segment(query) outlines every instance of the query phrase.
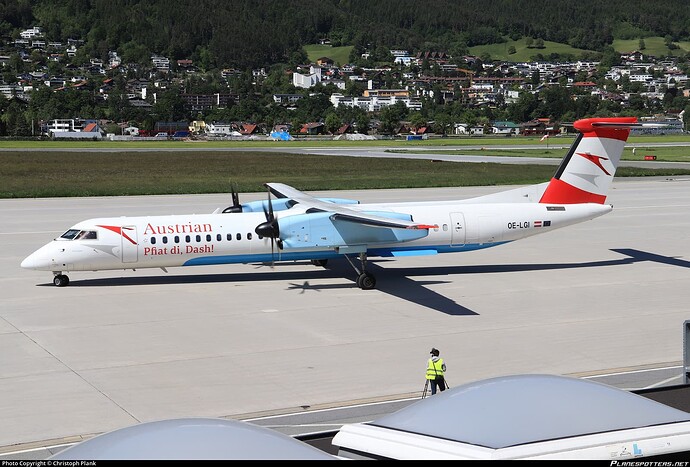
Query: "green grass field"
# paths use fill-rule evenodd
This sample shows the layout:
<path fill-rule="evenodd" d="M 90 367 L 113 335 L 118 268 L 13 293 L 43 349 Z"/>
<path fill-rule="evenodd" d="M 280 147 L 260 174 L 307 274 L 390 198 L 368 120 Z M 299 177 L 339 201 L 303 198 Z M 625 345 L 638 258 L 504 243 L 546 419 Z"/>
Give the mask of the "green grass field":
<path fill-rule="evenodd" d="M 564 54 L 571 54 L 576 57 L 586 50 L 573 48 L 568 45 L 549 41 L 544 41 L 544 48 L 527 47 L 524 38 L 516 41 L 510 40 L 501 44 L 496 44 L 476 46 L 469 49 L 472 55 L 480 56 L 487 52 L 491 58 L 495 60 L 517 62 L 528 62 L 533 55 L 541 54 L 546 57 L 553 53 Z M 511 46 L 517 51 L 513 54 L 509 54 L 508 51 Z"/>
<path fill-rule="evenodd" d="M 669 50 L 666 46 L 662 37 L 657 36 L 644 38 L 645 45 L 645 49 L 640 51 L 646 55 L 650 55 L 658 57 L 664 57 L 669 55 L 678 56 L 686 54 L 690 49 L 690 42 L 676 42 L 680 49 Z M 633 39 L 629 40 L 614 40 L 613 45 L 614 49 L 620 53 L 628 53 L 639 50 L 639 39 Z"/>
<path fill-rule="evenodd" d="M 291 154 L 270 152 L 244 151 L 158 151 L 146 152 L 2 151 L 0 155 L 0 198 L 19 198 L 208 193 L 229 193 L 233 184 L 238 192 L 261 192 L 265 182 L 280 182 L 289 184 L 300 190 L 338 190 L 468 186 L 524 185 L 548 181 L 555 172 L 554 166 L 481 163 L 442 162 L 426 160 L 375 158 Z M 620 168 L 616 176 L 657 176 L 690 175 L 689 170 L 660 169 L 656 170 Z"/>
<path fill-rule="evenodd" d="M 336 64 L 341 66 L 349 63 L 349 55 L 353 47 L 352 46 L 334 47 L 328 45 L 312 44 L 304 46 L 304 48 L 310 61 L 315 63 L 317 59 L 325 56 L 333 60 Z"/>
<path fill-rule="evenodd" d="M 530 57 L 540 54 L 547 58 L 551 53 L 570 54 L 577 57 L 584 52 L 592 52 L 586 50 L 573 48 L 566 44 L 544 41 L 544 47 L 540 49 L 534 48 L 527 48 L 524 38 L 516 41 L 509 40 L 505 43 L 470 47 L 470 53 L 477 56 L 488 53 L 492 59 L 501 61 L 524 62 L 530 61 Z M 656 36 L 644 38 L 645 45 L 644 54 L 659 57 L 684 55 L 690 51 L 690 42 L 686 41 L 676 42 L 678 49 L 669 50 L 666 46 L 662 37 Z M 639 39 L 622 40 L 617 39 L 613 41 L 613 48 L 620 53 L 628 53 L 639 50 Z M 513 54 L 509 54 L 508 49 L 512 46 L 517 51 Z"/>

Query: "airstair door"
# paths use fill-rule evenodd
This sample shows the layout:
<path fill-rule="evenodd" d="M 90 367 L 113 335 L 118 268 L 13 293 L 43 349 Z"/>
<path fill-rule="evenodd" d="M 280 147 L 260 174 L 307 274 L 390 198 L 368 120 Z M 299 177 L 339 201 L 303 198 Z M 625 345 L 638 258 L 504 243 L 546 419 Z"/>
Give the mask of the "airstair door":
<path fill-rule="evenodd" d="M 456 212 L 450 213 L 451 221 L 451 247 L 461 247 L 465 245 L 466 241 L 466 235 L 465 218 L 463 212 Z"/>
<path fill-rule="evenodd" d="M 136 226 L 121 226 L 121 241 L 122 263 L 136 263 L 138 260 L 138 242 Z"/>

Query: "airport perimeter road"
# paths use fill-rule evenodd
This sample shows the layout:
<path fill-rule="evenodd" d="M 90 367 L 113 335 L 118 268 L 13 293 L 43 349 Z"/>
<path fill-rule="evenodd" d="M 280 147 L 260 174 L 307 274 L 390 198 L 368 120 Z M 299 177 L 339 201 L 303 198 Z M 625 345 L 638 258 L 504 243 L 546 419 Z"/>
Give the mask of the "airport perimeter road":
<path fill-rule="evenodd" d="M 72 273 L 69 287 L 54 288 L 50 273 L 23 270 L 18 266 L 24 257 L 80 220 L 102 216 L 212 212 L 231 203 L 229 195 L 0 200 L 0 405 L 0 447 L 16 447 L 88 436 L 145 421 L 188 416 L 251 418 L 405 397 L 422 391 L 429 348 L 438 347 L 447 364 L 450 386 L 506 374 L 537 373 L 583 375 L 619 373 L 630 369 L 677 366 L 682 360 L 682 328 L 690 301 L 690 179 L 615 180 L 609 200 L 615 211 L 592 221 L 488 250 L 456 254 L 372 261 L 378 289 L 363 292 L 353 283 L 354 273 L 345 262 L 332 262 L 326 270 L 304 263 L 235 265 L 153 270 Z M 314 193 L 380 202 L 458 198 L 499 191 L 502 187 Z M 243 195 L 243 200 L 262 199 L 265 194 Z"/>

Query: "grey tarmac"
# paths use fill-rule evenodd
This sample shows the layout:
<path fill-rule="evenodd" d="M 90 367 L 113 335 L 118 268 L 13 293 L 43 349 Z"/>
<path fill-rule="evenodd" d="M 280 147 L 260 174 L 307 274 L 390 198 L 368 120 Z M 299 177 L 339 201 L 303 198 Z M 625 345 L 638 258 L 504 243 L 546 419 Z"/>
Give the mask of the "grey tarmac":
<path fill-rule="evenodd" d="M 0 449 L 8 450 L 83 437 L 147 421 L 190 416 L 247 419 L 419 396 L 423 388 L 426 359 L 431 346 L 440 349 L 447 363 L 450 386 L 506 374 L 541 373 L 583 376 L 679 366 L 682 361 L 683 330 L 690 300 L 690 178 L 615 179 L 609 199 L 614 212 L 592 221 L 483 251 L 388 260 L 372 258 L 372 270 L 377 276 L 377 289 L 365 291 L 355 286 L 353 270 L 344 262 L 331 262 L 326 269 L 302 262 L 197 267 L 72 273 L 69 287 L 56 288 L 49 273 L 23 270 L 18 266 L 24 257 L 80 220 L 103 216 L 190 213 L 206 213 L 231 204 L 230 195 L 215 195 L 26 199 L 0 199 L 0 382 Z M 465 198 L 511 187 L 457 188 L 310 193 L 315 195 L 357 198 L 364 202 Z M 242 201 L 264 198 L 264 193 L 242 195 Z M 682 383 L 677 373 L 664 384 Z"/>

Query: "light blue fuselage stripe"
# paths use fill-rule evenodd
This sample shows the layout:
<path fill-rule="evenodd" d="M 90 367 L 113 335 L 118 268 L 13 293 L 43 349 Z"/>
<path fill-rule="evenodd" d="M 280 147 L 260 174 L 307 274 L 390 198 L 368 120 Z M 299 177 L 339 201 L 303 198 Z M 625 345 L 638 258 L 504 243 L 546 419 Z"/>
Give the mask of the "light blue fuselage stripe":
<path fill-rule="evenodd" d="M 226 264 L 279 261 L 287 261 L 321 259 L 329 259 L 341 257 L 342 255 L 332 250 L 314 251 L 304 251 L 288 252 L 281 250 L 272 255 L 270 253 L 208 256 L 197 257 L 186 261 L 182 266 Z M 417 247 L 371 248 L 367 250 L 367 256 L 372 257 L 415 256 L 414 255 L 460 252 L 479 250 L 510 243 L 510 241 L 478 244 L 467 244 L 460 246 L 448 246 L 450 245 Z"/>

